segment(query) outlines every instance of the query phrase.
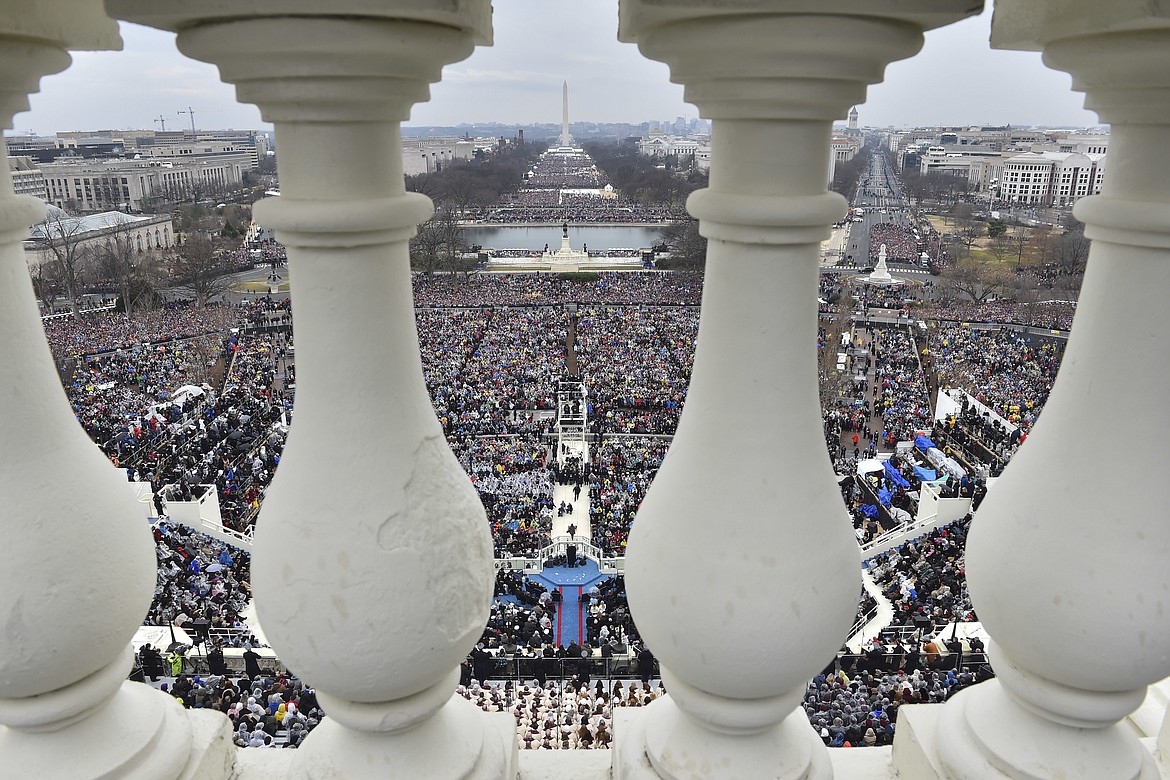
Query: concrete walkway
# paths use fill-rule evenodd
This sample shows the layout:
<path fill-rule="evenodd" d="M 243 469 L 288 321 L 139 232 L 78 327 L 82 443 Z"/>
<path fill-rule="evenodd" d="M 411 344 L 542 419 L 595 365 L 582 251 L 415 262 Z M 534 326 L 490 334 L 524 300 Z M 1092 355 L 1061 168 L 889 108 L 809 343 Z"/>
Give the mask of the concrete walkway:
<path fill-rule="evenodd" d="M 553 498 L 555 507 L 559 507 L 563 502 L 572 506 L 573 512 L 559 517 L 554 509 L 552 532 L 553 537 L 567 535 L 570 523 L 576 525 L 576 536 L 582 541 L 588 542 L 593 538 L 591 533 L 589 487 L 587 483 L 582 485 L 578 499 L 573 497 L 574 485 L 554 484 Z M 581 463 L 588 463 L 588 448 L 586 443 L 568 441 L 563 443 L 568 451 L 561 456 L 561 443 L 556 444 L 558 461 L 563 462 L 568 459 L 579 458 Z"/>

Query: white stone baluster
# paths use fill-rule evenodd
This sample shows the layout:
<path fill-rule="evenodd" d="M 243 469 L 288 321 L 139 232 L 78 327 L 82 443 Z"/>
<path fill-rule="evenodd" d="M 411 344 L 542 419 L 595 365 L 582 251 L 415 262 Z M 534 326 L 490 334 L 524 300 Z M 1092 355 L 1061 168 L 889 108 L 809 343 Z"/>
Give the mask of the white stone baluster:
<path fill-rule="evenodd" d="M 178 48 L 193 58 L 215 63 L 243 101 L 257 104 L 275 126 L 282 196 L 256 205 L 256 217 L 288 246 L 297 331 L 297 411 L 281 464 L 257 524 L 253 574 L 258 615 L 275 650 L 290 668 L 315 687 L 328 717 L 304 742 L 295 760 L 295 777 L 481 778 L 514 776 L 514 723 L 509 715 L 496 722 L 453 693 L 460 663 L 480 635 L 489 611 L 493 581 L 492 549 L 488 524 L 477 494 L 447 446 L 424 385 L 414 317 L 407 241 L 433 210 L 428 198 L 404 191 L 399 126 L 415 102 L 426 100 L 444 65 L 468 57 L 476 43 L 490 43 L 489 0 L 455 0 L 441 4 L 413 0 L 344 0 L 326 6 L 294 0 L 244 0 L 206 12 L 185 0 L 109 0 L 108 7 L 120 18 L 178 31 Z"/>
<path fill-rule="evenodd" d="M 8 166 L 0 167 L 0 433 L 4 462 L 0 469 L 0 548 L 6 552 L 0 580 L 0 775 L 7 777 L 117 778 L 159 780 L 201 770 L 225 774 L 233 757 L 228 720 L 215 713 L 190 716 L 172 697 L 127 679 L 132 659 L 130 640 L 149 608 L 157 574 L 152 539 L 123 477 L 87 438 L 66 402 L 43 331 L 22 246 L 31 225 L 44 219 L 44 203 L 14 194 Z M 0 118 L 8 129 L 16 112 L 28 109 L 27 94 L 37 91 L 41 76 L 63 70 L 71 63 L 67 49 L 119 49 L 117 26 L 102 14 L 100 3 L 77 0 L 39 0 L 34 4 L 12 0 L 0 3 Z"/>
<path fill-rule="evenodd" d="M 1112 126 L 1103 194 L 1078 201 L 1074 212 L 1093 241 L 1074 325 L 1056 383 L 1036 428 L 979 510 L 967 545 L 967 574 L 976 611 L 992 638 L 989 649 L 998 678 L 962 692 L 942 708 L 931 758 L 946 777 L 970 779 L 1056 777 L 1077 780 L 1150 778 L 1159 776 L 1151 757 L 1121 720 L 1141 703 L 1147 685 L 1170 674 L 1170 531 L 1164 494 L 1155 486 L 1124 480 L 1124 469 L 1156 475 L 1170 437 L 1170 407 L 1166 402 L 1170 329 L 1164 301 L 1170 284 L 1170 18 L 1158 4 L 1140 2 L 1001 2 L 993 22 L 993 44 L 1002 48 L 1043 49 L 1047 65 L 1073 74 L 1073 88 L 1087 93 L 1086 105 Z"/>
<path fill-rule="evenodd" d="M 687 205 L 709 241 L 698 350 L 684 414 L 668 455 L 638 514 L 627 552 L 627 585 L 634 618 L 651 651 L 660 659 L 669 697 L 657 701 L 616 735 L 615 778 L 829 777 L 827 753 L 797 706 L 806 684 L 840 648 L 856 608 L 860 581 L 856 542 L 833 477 L 819 422 L 815 340 L 818 246 L 847 208 L 843 197 L 826 192 L 831 122 L 864 99 L 866 85 L 880 81 L 887 62 L 914 54 L 921 46 L 923 29 L 949 23 L 979 9 L 973 3 L 825 2 L 813 4 L 736 0 L 715 4 L 662 0 L 621 0 L 619 37 L 671 66 L 672 80 L 686 84 L 686 98 L 713 122 L 710 187 L 692 195 Z"/>

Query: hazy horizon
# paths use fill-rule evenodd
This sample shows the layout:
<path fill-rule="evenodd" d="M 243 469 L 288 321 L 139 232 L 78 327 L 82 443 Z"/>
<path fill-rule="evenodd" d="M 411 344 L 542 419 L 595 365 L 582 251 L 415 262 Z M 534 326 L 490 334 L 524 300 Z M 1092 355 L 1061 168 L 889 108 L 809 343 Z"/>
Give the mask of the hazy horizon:
<path fill-rule="evenodd" d="M 509 0 L 495 4 L 494 46 L 478 48 L 468 59 L 445 67 L 442 82 L 431 86 L 431 101 L 414 106 L 408 127 L 492 124 L 560 124 L 562 81 L 569 80 L 570 121 L 635 123 L 698 117 L 698 109 L 682 100 L 682 86 L 670 82 L 666 65 L 643 58 L 635 46 L 616 41 L 617 0 Z M 990 11 L 928 34 L 919 55 L 887 66 L 885 81 L 869 88 L 867 101 L 858 106 L 861 124 L 868 127 L 993 126 L 1094 128 L 1101 125 L 1095 114 L 1082 108 L 1083 96 L 1071 91 L 1069 75 L 1045 68 L 1038 53 L 997 51 L 989 48 Z M 188 108 L 194 109 L 197 129 L 269 129 L 254 106 L 236 103 L 234 88 L 219 81 L 217 68 L 179 55 L 172 34 L 122 23 L 123 52 L 77 52 L 68 71 L 43 78 L 41 92 L 31 96 L 31 110 L 16 115 L 14 132 L 51 135 L 59 131 L 114 129 L 159 129 L 164 119 L 168 130 L 190 127 Z"/>

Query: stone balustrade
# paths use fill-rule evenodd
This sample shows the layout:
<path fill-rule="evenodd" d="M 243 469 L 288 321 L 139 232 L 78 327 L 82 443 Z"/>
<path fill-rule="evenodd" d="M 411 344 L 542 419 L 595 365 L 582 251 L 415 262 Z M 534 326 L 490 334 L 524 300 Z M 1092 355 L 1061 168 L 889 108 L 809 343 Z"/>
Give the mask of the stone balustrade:
<path fill-rule="evenodd" d="M 994 44 L 1044 50 L 1049 65 L 1069 71 L 1114 133 L 1105 188 L 1076 207 L 1094 243 L 1075 329 L 1044 418 L 980 510 L 967 553 L 972 596 L 989 633 L 997 680 L 971 688 L 944 705 L 903 708 L 895 748 L 826 751 L 797 705 L 805 684 L 839 648 L 855 611 L 859 576 L 855 541 L 822 448 L 814 350 L 818 244 L 845 211 L 844 199 L 826 192 L 830 129 L 894 60 L 914 55 L 926 31 L 979 11 L 971 0 L 620 0 L 620 37 L 664 63 L 713 125 L 711 183 L 687 204 L 710 242 L 699 341 L 686 411 L 629 540 L 626 574 L 632 610 L 671 692 L 644 710 L 618 714 L 613 751 L 517 753 L 512 715 L 486 715 L 453 693 L 457 668 L 483 628 L 492 592 L 493 562 L 484 511 L 443 439 L 425 391 L 412 312 L 407 241 L 432 204 L 403 190 L 398 126 L 442 69 L 491 41 L 490 0 L 232 0 L 105 0 L 109 16 L 175 31 L 181 52 L 210 63 L 277 128 L 283 196 L 256 208 L 287 246 L 297 310 L 298 404 L 283 461 L 256 526 L 253 568 L 257 608 L 275 652 L 314 687 L 329 716 L 296 751 L 236 750 L 227 721 L 126 679 L 130 638 L 147 609 L 155 576 L 149 535 L 115 469 L 85 440 L 58 386 L 19 243 L 44 207 L 14 193 L 6 167 L 0 174 L 0 491 L 0 539 L 15 555 L 0 575 L 0 776 L 211 780 L 279 778 L 891 778 L 1169 778 L 1170 725 L 1149 745 L 1119 725 L 1153 682 L 1170 674 L 1170 526 L 1156 491 L 1088 487 L 1101 467 L 1093 442 L 1124 442 L 1132 462 L 1157 464 L 1170 432 L 1170 408 L 1164 401 L 1170 328 L 1160 310 L 1170 276 L 1170 20 L 1158 4 L 999 0 Z M 68 67 L 68 50 L 117 48 L 117 30 L 96 0 L 0 0 L 0 112 L 7 128 L 42 76 Z"/>

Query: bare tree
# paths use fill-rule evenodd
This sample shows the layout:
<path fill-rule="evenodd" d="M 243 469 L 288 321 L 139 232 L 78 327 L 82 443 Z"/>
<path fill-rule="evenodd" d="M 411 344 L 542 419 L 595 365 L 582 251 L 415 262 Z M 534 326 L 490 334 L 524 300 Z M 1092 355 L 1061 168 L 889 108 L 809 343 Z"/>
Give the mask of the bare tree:
<path fill-rule="evenodd" d="M 136 248 L 130 229 L 133 222 L 128 218 L 116 225 L 106 234 L 97 250 L 99 271 L 118 289 L 125 315 L 131 319 L 135 311 L 153 308 L 157 300 L 157 275 L 153 253 L 144 253 Z"/>
<path fill-rule="evenodd" d="M 478 182 L 463 168 L 455 168 L 443 179 L 441 204 L 437 211 L 455 210 L 460 217 L 475 201 L 476 192 L 479 187 Z"/>
<path fill-rule="evenodd" d="M 1073 276 L 1083 274 L 1088 257 L 1091 242 L 1086 238 L 1082 230 L 1072 230 L 1056 238 L 1053 244 L 1053 258 L 1063 275 Z"/>
<path fill-rule="evenodd" d="M 662 268 L 681 269 L 700 269 L 706 266 L 707 239 L 699 233 L 699 224 L 697 220 L 686 220 L 672 223 L 662 228 L 660 232 L 661 240 L 670 247 L 671 259 L 658 265 Z"/>
<path fill-rule="evenodd" d="M 410 259 L 412 267 L 429 275 L 433 274 L 440 266 L 443 240 L 442 230 L 433 217 L 417 227 L 416 235 L 410 239 Z"/>
<path fill-rule="evenodd" d="M 173 263 L 173 271 L 180 288 L 191 294 L 197 308 L 203 308 L 214 298 L 220 295 L 230 287 L 231 278 L 225 275 L 220 263 L 216 258 L 211 241 L 199 232 L 187 236 Z"/>
<path fill-rule="evenodd" d="M 975 303 L 983 303 L 990 298 L 1011 288 L 1014 283 L 1013 274 L 990 263 L 969 260 L 953 268 L 944 270 L 941 275 L 954 289 L 966 295 Z"/>
<path fill-rule="evenodd" d="M 462 272 L 467 273 L 475 267 L 476 262 L 469 260 L 466 256 L 469 248 L 465 238 L 464 229 L 460 226 L 458 217 L 453 209 L 443 208 L 438 211 L 433 219 L 437 222 L 442 240 L 443 259 L 445 268 L 451 272 Z"/>
<path fill-rule="evenodd" d="M 53 304 L 62 287 L 55 264 L 45 261 L 34 263 L 30 269 L 30 273 L 35 293 L 46 309 L 51 312 L 53 308 Z"/>
<path fill-rule="evenodd" d="M 1007 236 L 1007 240 L 1009 245 L 1015 253 L 1017 260 L 1017 268 L 1022 264 L 1022 255 L 1032 239 L 1031 235 L 1019 226 L 1016 226 Z"/>
<path fill-rule="evenodd" d="M 957 203 L 949 210 L 949 219 L 955 224 L 963 224 L 971 221 L 973 217 L 974 211 L 973 207 L 969 204 L 965 203 Z"/>
<path fill-rule="evenodd" d="M 437 209 L 433 217 L 418 226 L 415 237 L 410 240 L 410 253 L 412 267 L 429 275 L 440 269 L 452 272 L 468 272 L 474 268 L 476 262 L 466 257 L 469 248 L 454 207 L 442 206 Z"/>
<path fill-rule="evenodd" d="M 987 249 L 998 262 L 1002 263 L 1012 253 L 1012 246 L 1010 237 L 1005 234 L 1000 234 L 991 239 L 987 244 Z"/>
<path fill-rule="evenodd" d="M 1052 261 L 1053 244 L 1052 229 L 1046 224 L 1034 229 L 1032 235 L 1032 243 L 1035 248 L 1033 255 L 1040 265 L 1045 265 Z"/>
<path fill-rule="evenodd" d="M 59 280 L 75 314 L 80 312 L 79 297 L 82 272 L 91 259 L 91 254 L 84 241 L 83 223 L 60 210 L 51 210 L 44 221 L 38 225 L 35 232 L 40 242 L 44 262 L 52 263 L 54 276 Z"/>
<path fill-rule="evenodd" d="M 973 245 L 985 232 L 984 226 L 980 223 L 972 220 L 962 220 L 958 224 L 955 234 L 956 240 L 965 248 L 965 254 L 969 257 L 971 254 L 971 249 Z"/>

